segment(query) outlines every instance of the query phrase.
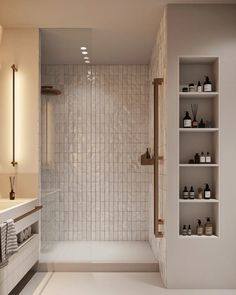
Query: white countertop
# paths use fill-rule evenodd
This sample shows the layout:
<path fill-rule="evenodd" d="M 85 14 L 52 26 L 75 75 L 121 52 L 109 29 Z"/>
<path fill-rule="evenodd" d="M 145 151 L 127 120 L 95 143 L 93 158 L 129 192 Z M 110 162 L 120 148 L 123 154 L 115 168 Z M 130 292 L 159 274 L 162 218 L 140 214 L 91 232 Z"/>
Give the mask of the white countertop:
<path fill-rule="evenodd" d="M 38 204 L 39 200 L 36 198 L 17 198 L 14 200 L 10 200 L 6 198 L 1 198 L 0 201 L 0 224 L 11 218 L 14 219 L 34 209 Z"/>

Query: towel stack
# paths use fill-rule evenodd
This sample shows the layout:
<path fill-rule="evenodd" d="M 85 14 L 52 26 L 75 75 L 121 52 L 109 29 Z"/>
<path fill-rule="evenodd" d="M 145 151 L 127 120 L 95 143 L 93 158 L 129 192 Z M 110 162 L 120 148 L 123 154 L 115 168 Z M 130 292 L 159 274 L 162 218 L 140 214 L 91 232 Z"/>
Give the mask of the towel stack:
<path fill-rule="evenodd" d="M 0 268 L 4 267 L 8 262 L 8 257 L 18 251 L 17 237 L 16 234 L 15 225 L 13 219 L 10 219 L 6 222 L 0 225 Z"/>
<path fill-rule="evenodd" d="M 4 223 L 0 225 L 0 269 L 2 268 L 8 264 L 8 260 L 6 254 L 6 249 L 7 233 L 7 223 Z"/>

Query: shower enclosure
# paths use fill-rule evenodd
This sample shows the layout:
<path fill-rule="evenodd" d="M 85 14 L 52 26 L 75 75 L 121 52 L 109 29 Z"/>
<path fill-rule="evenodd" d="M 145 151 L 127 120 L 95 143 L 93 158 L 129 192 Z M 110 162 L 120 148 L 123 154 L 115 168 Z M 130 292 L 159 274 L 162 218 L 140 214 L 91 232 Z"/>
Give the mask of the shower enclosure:
<path fill-rule="evenodd" d="M 77 44 L 68 45 L 69 50 L 62 55 L 53 38 L 66 38 L 73 33 L 68 29 L 42 30 L 42 67 L 41 78 L 42 84 L 41 111 L 41 197 L 43 205 L 41 227 L 41 256 L 40 261 L 42 269 L 47 269 L 53 263 L 54 270 L 59 270 L 59 263 L 67 263 L 88 262 L 113 262 L 126 263 L 140 265 L 140 270 L 157 270 L 157 259 L 154 255 L 149 244 L 153 221 L 150 213 L 153 209 L 153 193 L 152 189 L 153 175 L 153 166 L 141 166 L 140 157 L 150 145 L 149 90 L 150 86 L 149 71 L 149 66 L 144 64 L 140 65 L 102 64 L 96 61 L 96 54 L 90 64 L 85 63 L 80 48 L 89 43 L 87 38 L 87 43 L 80 39 L 81 30 L 72 29 Z M 77 45 L 79 59 L 70 60 Z M 86 51 L 91 54 L 91 48 L 87 45 Z M 67 58 L 69 63 L 64 63 Z"/>

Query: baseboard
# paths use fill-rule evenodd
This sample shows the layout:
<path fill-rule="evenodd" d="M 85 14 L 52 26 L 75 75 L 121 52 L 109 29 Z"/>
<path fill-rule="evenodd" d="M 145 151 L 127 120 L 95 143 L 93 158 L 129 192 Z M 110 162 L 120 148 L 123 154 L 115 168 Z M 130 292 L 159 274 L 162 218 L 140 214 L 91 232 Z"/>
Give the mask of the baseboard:
<path fill-rule="evenodd" d="M 80 263 L 44 263 L 40 262 L 38 266 L 38 271 L 43 272 L 158 272 L 159 270 L 159 264 L 157 263 L 109 263 L 105 262 L 87 263 L 82 262 Z"/>

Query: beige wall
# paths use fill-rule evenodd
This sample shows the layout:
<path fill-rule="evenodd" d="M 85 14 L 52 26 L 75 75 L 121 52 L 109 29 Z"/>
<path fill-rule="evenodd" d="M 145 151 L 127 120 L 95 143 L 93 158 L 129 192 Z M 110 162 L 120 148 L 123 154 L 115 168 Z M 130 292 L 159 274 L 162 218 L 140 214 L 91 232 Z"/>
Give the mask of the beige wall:
<path fill-rule="evenodd" d="M 37 183 L 39 168 L 39 153 L 38 149 L 39 145 L 39 82 L 39 34 L 37 29 L 4 29 L 0 49 L 0 62 L 1 66 L 0 73 L 0 118 L 1 122 L 0 127 L 0 197 L 7 197 L 9 190 L 8 179 L 9 175 L 17 175 L 17 185 L 16 190 L 17 196 L 24 197 L 31 197 L 37 193 Z M 19 164 L 14 169 L 11 164 L 12 158 L 12 74 L 11 65 L 15 63 L 19 70 L 16 74 L 16 160 Z"/>
<path fill-rule="evenodd" d="M 171 288 L 236 288 L 236 237 L 235 233 L 236 219 L 235 175 L 236 159 L 235 155 L 236 141 L 236 135 L 234 125 L 236 102 L 235 96 L 236 88 L 236 5 L 168 5 L 168 70 L 167 99 L 168 121 L 167 143 L 168 151 L 167 155 L 168 163 L 167 169 L 168 173 L 167 185 L 168 189 L 167 202 L 167 286 Z M 220 114 L 221 120 L 220 169 L 220 237 L 216 239 L 179 239 L 178 234 L 178 136 L 178 102 L 178 56 L 219 56 L 220 60 Z"/>

